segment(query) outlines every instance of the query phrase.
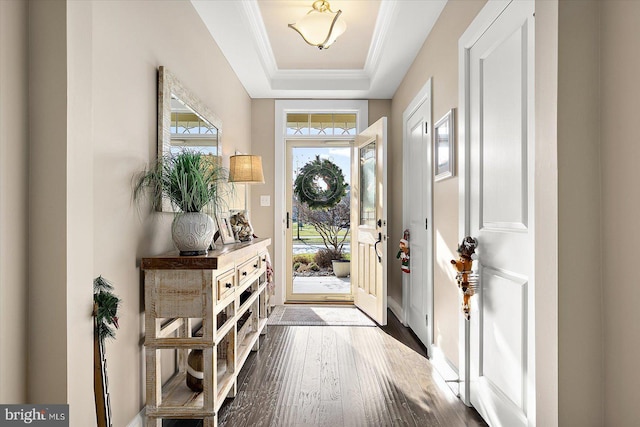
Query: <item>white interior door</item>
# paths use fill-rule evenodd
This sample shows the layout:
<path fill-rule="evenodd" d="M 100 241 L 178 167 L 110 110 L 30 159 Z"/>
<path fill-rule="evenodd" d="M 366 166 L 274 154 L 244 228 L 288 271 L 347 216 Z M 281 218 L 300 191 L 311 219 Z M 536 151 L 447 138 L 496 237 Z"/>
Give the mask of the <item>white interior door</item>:
<path fill-rule="evenodd" d="M 406 147 L 405 160 L 406 176 L 405 185 L 406 209 L 406 224 L 410 232 L 410 273 L 406 276 L 408 292 L 406 321 L 409 326 L 430 352 L 433 339 L 432 329 L 433 321 L 433 273 L 432 258 L 433 254 L 432 221 L 432 186 L 431 133 L 429 129 L 431 113 L 430 109 L 431 101 L 430 96 L 409 116 L 405 123 Z"/>
<path fill-rule="evenodd" d="M 386 193 L 387 178 L 386 170 L 387 120 L 384 116 L 356 137 L 352 157 L 351 204 L 352 254 L 351 276 L 355 305 L 381 325 L 387 324 L 387 222 Z"/>
<path fill-rule="evenodd" d="M 470 327 L 470 402 L 490 425 L 514 427 L 532 425 L 531 416 L 535 416 L 533 319 L 534 303 L 533 257 L 535 252 L 533 237 L 534 214 L 533 183 L 533 79 L 534 1 L 514 1 L 500 15 L 469 51 L 469 198 L 469 232 L 479 241 L 477 267 L 480 274 L 480 291 L 472 300 Z"/>

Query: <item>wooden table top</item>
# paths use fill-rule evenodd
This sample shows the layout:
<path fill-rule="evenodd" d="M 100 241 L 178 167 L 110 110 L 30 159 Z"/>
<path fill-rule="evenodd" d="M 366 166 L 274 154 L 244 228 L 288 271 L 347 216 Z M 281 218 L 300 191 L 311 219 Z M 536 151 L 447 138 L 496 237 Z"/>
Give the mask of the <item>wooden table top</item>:
<path fill-rule="evenodd" d="M 145 270 L 162 269 L 217 269 L 221 258 L 232 256 L 235 257 L 242 257 L 252 252 L 265 248 L 271 244 L 271 238 L 255 238 L 250 241 L 224 245 L 216 245 L 216 249 L 209 251 L 206 255 L 190 256 L 181 256 L 177 250 L 153 257 L 143 257 L 141 261 L 141 269 Z"/>

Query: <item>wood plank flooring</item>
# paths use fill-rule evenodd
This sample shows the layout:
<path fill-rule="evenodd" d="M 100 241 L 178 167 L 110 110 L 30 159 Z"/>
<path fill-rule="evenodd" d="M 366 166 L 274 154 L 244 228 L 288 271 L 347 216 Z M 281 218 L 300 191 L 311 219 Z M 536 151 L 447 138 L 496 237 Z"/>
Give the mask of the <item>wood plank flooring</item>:
<path fill-rule="evenodd" d="M 393 315 L 389 314 L 389 324 L 383 328 L 364 327 L 314 326 L 269 326 L 267 336 L 262 339 L 260 352 L 251 354 L 238 378 L 238 393 L 235 399 L 228 399 L 219 412 L 219 427 L 226 427 L 369 426 L 381 427 L 392 426 L 486 426 L 476 411 L 463 405 L 433 368 L 425 356 L 425 350 L 408 329 L 401 325 Z M 167 421 L 166 426 L 191 427 L 201 426 L 201 421 L 177 421 L 173 424 Z"/>

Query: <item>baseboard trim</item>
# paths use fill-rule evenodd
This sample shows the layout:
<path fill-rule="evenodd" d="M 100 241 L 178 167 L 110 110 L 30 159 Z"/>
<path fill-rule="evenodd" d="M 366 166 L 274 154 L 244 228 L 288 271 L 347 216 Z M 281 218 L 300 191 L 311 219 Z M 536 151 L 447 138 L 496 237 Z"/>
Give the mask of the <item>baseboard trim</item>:
<path fill-rule="evenodd" d="M 387 297 L 387 307 L 389 308 L 402 324 L 406 326 L 406 324 L 404 316 L 404 312 L 402 306 L 402 305 L 392 298 L 391 297 Z"/>
<path fill-rule="evenodd" d="M 459 397 L 459 375 L 458 370 L 452 362 L 450 361 L 439 347 L 432 345 L 431 363 L 435 368 L 438 373 L 444 380 L 451 390 Z"/>
<path fill-rule="evenodd" d="M 127 426 L 128 427 L 145 427 L 146 423 L 145 420 L 145 407 L 142 408 L 142 409 L 133 419 Z"/>

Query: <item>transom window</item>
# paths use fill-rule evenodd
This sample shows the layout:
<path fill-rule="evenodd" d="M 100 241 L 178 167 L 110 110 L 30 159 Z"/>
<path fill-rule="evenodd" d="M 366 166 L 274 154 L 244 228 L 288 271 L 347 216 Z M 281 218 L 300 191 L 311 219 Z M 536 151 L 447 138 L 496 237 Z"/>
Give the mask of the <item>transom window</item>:
<path fill-rule="evenodd" d="M 315 113 L 311 114 L 305 113 L 289 113 L 287 116 L 287 136 L 353 136 L 357 134 L 356 123 L 356 114 L 345 114 Z"/>

